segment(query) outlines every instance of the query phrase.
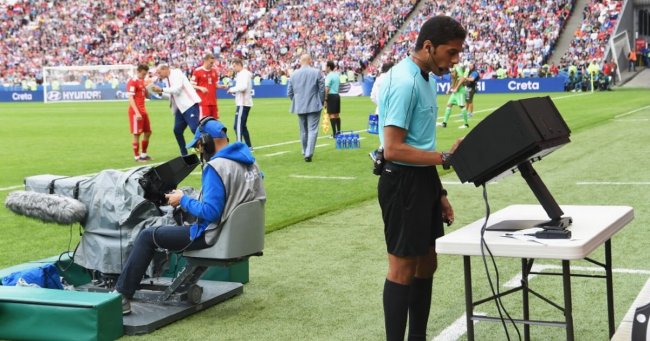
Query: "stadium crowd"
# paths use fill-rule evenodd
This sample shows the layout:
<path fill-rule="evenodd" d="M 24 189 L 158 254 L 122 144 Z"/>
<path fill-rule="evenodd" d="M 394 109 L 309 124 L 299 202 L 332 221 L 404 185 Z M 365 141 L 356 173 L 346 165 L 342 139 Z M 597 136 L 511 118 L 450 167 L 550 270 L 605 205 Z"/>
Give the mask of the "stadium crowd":
<path fill-rule="evenodd" d="M 570 47 L 561 58 L 560 65 L 567 68 L 569 65 L 584 66 L 594 59 L 599 61 L 603 59 L 606 48 L 610 37 L 614 29 L 620 13 L 622 4 L 621 0 L 590 1 L 582 13 L 583 19 L 581 24 L 575 33 Z"/>
<path fill-rule="evenodd" d="M 42 66 L 158 63 L 163 61 L 179 67 L 187 73 L 200 64 L 202 55 L 209 52 L 217 56 L 217 68 L 223 76 L 232 55 L 246 59 L 250 70 L 259 78 L 279 81 L 297 67 L 297 58 L 307 50 L 313 55 L 316 65 L 324 65 L 327 60 L 336 61 L 339 71 L 351 78 L 356 73 L 374 74 L 382 62 L 400 60 L 408 52 L 420 26 L 431 15 L 444 14 L 460 20 L 468 32 L 463 59 L 473 61 L 486 78 L 552 76 L 572 65 L 582 69 L 594 59 L 602 63 L 607 41 L 616 23 L 622 4 L 622 0 L 591 0 L 582 13 L 584 19 L 560 64 L 548 66 L 546 62 L 573 8 L 573 0 L 522 1 L 462 0 L 453 3 L 431 0 L 425 0 L 405 28 L 401 26 L 419 2 L 414 0 L 353 0 L 324 2 L 317 0 L 183 0 L 172 2 L 160 2 L 152 0 L 92 0 L 80 2 L 69 2 L 57 0 L 14 0 L 0 7 L 0 75 L 0 84 L 22 85 L 42 83 Z M 392 47 L 379 58 L 374 59 L 392 37 L 399 32 Z"/>
<path fill-rule="evenodd" d="M 34 78 L 39 81 L 42 66 L 126 64 L 134 65 L 140 62 L 153 64 L 163 61 L 173 63 L 186 70 L 198 65 L 204 52 L 218 53 L 231 47 L 234 41 L 264 14 L 273 1 L 247 0 L 214 1 L 204 0 L 185 0 L 173 2 L 161 2 L 150 0 L 94 0 L 79 2 L 32 0 L 19 0 L 0 8 L 0 38 L 5 43 L 0 45 L 0 83 L 21 84 L 25 79 Z"/>
<path fill-rule="evenodd" d="M 308 51 L 314 56 L 316 65 L 324 66 L 327 60 L 335 60 L 340 71 L 350 70 L 359 72 L 367 65 L 395 33 L 413 9 L 416 1 L 408 0 L 368 0 L 323 2 L 318 0 L 282 0 L 250 29 L 235 48 L 248 60 L 251 69 L 265 79 L 276 78 L 283 72 L 297 68 L 300 55 Z"/>
<path fill-rule="evenodd" d="M 391 51 L 384 54 L 383 58 L 373 65 L 378 65 L 389 60 L 399 60 L 407 53 L 418 29 L 426 19 L 433 15 L 444 14 L 459 20 L 468 31 L 463 57 L 476 63 L 477 68 L 483 71 L 488 79 L 501 68 L 515 72 L 511 77 L 529 76 L 537 72 L 554 47 L 555 42 L 559 36 L 572 9 L 573 3 L 569 0 L 547 1 L 542 2 L 533 0 L 516 1 L 472 0 L 461 0 L 453 3 L 437 1 L 428 1 L 396 39 Z"/>

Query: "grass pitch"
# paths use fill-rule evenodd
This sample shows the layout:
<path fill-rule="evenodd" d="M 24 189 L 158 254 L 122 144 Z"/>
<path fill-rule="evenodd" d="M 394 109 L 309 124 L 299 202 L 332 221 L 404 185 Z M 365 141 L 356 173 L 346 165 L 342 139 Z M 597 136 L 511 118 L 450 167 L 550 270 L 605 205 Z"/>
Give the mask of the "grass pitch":
<path fill-rule="evenodd" d="M 297 119 L 288 113 L 289 101 L 284 99 L 257 99 L 251 113 L 249 125 L 257 159 L 266 176 L 268 232 L 264 257 L 251 259 L 251 279 L 243 295 L 146 336 L 141 339 L 300 340 L 377 340 L 383 338 L 383 319 L 381 309 L 381 292 L 386 266 L 380 215 L 376 202 L 376 182 L 367 153 L 378 145 L 376 136 L 362 133 L 361 150 L 336 150 L 331 139 L 320 138 L 313 163 L 305 163 L 300 154 Z M 558 93 L 549 94 L 572 130 L 572 143 L 550 155 L 535 167 L 560 204 L 632 205 L 637 218 L 613 239 L 614 267 L 641 270 L 640 274 L 614 274 L 617 324 L 649 275 L 644 241 L 648 239 L 648 174 L 650 100 L 646 90 L 618 90 L 613 92 L 576 94 Z M 24 177 L 41 174 L 77 175 L 94 173 L 107 168 L 122 169 L 135 166 L 132 160 L 125 102 L 113 103 L 33 104 L 0 104 L 0 141 L 5 145 L 0 172 L 0 199 L 13 189 L 20 189 Z M 5 209 L 0 211 L 2 267 L 58 254 L 78 242 L 77 229 L 45 224 L 15 215 Z M 464 313 L 461 257 L 442 256 L 434 284 L 434 296 L 429 327 L 429 336 L 438 335 Z M 604 284 L 594 280 L 574 280 L 574 307 L 576 334 L 579 339 L 605 339 L 607 334 L 605 321 Z M 178 152 L 172 132 L 172 119 L 165 102 L 149 102 L 148 107 L 154 132 L 149 152 L 158 162 L 174 158 Z M 450 196 L 458 218 L 452 230 L 482 217 L 484 209 L 479 190 L 470 185 L 449 186 Z M 536 203 L 521 177 L 513 176 L 488 187 L 493 211 L 514 203 Z M 365 130 L 368 113 L 375 109 L 368 98 L 342 98 L 343 130 Z M 478 95 L 471 126 L 508 100 L 534 96 L 530 94 L 513 95 Z M 449 128 L 438 130 L 440 149 L 447 149 L 455 139 L 468 131 L 455 128 L 461 123 L 452 121 Z M 475 333 L 482 339 L 505 339 L 499 324 L 478 323 Z M 499 258 L 501 277 L 510 279 L 519 271 L 519 261 Z M 532 332 L 535 339 L 563 339 L 562 329 L 534 327 Z M 222 122 L 231 128 L 234 115 L 233 100 L 220 100 Z M 474 265 L 476 297 L 488 292 L 482 268 Z M 561 299 L 558 282 L 544 279 L 535 284 Z M 561 319 L 560 314 L 539 304 L 538 317 Z M 199 186 L 199 175 L 192 175 L 182 185 Z M 506 302 L 512 314 L 519 312 L 517 301 Z M 579 182 L 612 183 L 617 185 L 580 185 Z M 447 174 L 443 181 L 457 182 L 454 174 Z M 439 96 L 441 115 L 447 96 Z"/>

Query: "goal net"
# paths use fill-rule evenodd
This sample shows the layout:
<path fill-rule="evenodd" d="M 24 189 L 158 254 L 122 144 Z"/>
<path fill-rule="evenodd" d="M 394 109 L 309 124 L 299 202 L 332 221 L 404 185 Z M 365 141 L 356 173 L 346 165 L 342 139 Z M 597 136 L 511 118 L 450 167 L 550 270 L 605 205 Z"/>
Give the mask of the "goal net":
<path fill-rule="evenodd" d="M 125 88 L 127 82 L 130 78 L 135 76 L 136 67 L 133 65 L 97 65 L 95 66 L 74 66 L 44 67 L 43 72 L 43 83 L 44 99 L 45 103 L 64 102 L 103 101 L 123 100 L 127 100 Z"/>

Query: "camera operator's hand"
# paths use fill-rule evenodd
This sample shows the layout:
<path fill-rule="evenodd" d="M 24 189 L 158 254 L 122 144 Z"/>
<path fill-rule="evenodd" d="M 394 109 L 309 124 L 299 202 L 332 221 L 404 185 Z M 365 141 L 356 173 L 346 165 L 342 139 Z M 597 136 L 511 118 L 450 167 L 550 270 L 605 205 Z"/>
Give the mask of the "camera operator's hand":
<path fill-rule="evenodd" d="M 168 200 L 168 204 L 174 207 L 176 207 L 180 205 L 180 201 L 183 195 L 183 192 L 179 190 L 173 190 L 173 191 L 167 194 L 165 194 L 166 199 Z"/>

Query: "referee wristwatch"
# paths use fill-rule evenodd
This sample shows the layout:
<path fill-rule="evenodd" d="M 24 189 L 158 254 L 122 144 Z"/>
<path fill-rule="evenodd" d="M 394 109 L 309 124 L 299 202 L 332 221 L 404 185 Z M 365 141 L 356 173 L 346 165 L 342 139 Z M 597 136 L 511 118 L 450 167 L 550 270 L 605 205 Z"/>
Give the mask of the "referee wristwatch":
<path fill-rule="evenodd" d="M 450 156 L 451 158 L 451 153 L 445 152 L 441 152 L 441 160 L 443 168 L 444 169 L 449 169 L 450 167 L 449 162 Z"/>
<path fill-rule="evenodd" d="M 440 195 L 441 197 L 446 196 L 444 197 L 448 196 L 448 194 L 447 190 L 443 188 L 444 189 L 441 189 Z"/>

